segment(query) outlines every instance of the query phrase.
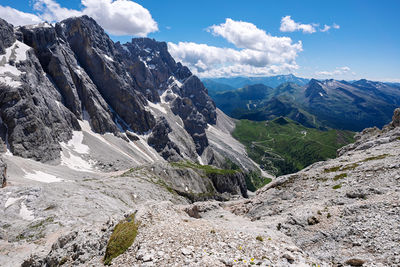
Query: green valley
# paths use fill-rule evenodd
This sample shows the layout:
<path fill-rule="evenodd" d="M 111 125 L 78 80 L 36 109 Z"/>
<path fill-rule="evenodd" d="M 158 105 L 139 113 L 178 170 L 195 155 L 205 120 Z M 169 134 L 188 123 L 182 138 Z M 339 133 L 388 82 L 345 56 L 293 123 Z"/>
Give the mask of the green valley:
<path fill-rule="evenodd" d="M 282 175 L 292 173 L 302 169 L 315 162 L 336 157 L 336 150 L 341 147 L 354 141 L 354 132 L 343 130 L 333 130 L 323 131 L 318 129 L 306 127 L 297 122 L 285 117 L 280 117 L 273 120 L 260 122 L 245 120 L 239 120 L 233 133 L 234 137 L 245 145 L 249 156 L 255 161 L 260 164 L 263 169 L 275 175 Z"/>

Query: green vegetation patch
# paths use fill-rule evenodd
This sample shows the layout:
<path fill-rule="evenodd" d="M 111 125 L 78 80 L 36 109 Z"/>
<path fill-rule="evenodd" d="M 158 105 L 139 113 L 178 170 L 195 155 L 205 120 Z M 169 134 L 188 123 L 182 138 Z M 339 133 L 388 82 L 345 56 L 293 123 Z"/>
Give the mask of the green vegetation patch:
<path fill-rule="evenodd" d="M 347 173 L 342 173 L 337 175 L 332 179 L 335 181 L 345 178 L 348 176 Z"/>
<path fill-rule="evenodd" d="M 338 130 L 331 130 L 325 131 L 314 128 L 308 128 L 288 118 L 283 117 L 270 121 L 259 122 L 246 120 L 239 120 L 234 131 L 232 136 L 245 145 L 248 155 L 265 170 L 278 176 L 296 172 L 315 162 L 337 157 L 336 156 L 336 151 L 343 146 L 354 141 L 354 132 Z"/>
<path fill-rule="evenodd" d="M 359 166 L 360 166 L 359 163 L 352 163 L 347 165 L 346 165 L 340 170 L 344 171 L 349 170 L 353 170 Z"/>
<path fill-rule="evenodd" d="M 336 171 L 340 170 L 341 166 L 334 166 L 336 167 L 332 167 L 330 168 L 324 169 L 324 173 L 336 172 Z"/>
<path fill-rule="evenodd" d="M 137 171 L 143 168 L 144 167 L 133 167 L 135 168 L 130 168 L 128 171 L 124 172 L 121 176 L 123 177 L 128 176 Z"/>
<path fill-rule="evenodd" d="M 338 184 L 332 187 L 334 189 L 340 189 L 342 186 L 342 184 Z"/>
<path fill-rule="evenodd" d="M 374 157 L 369 157 L 359 162 L 365 162 L 375 160 L 383 159 L 387 157 L 388 156 L 390 155 L 388 154 L 381 154 L 383 155 L 373 156 Z"/>
<path fill-rule="evenodd" d="M 179 162 L 173 162 L 169 163 L 174 167 L 179 168 L 190 168 L 194 170 L 203 170 L 206 175 L 215 174 L 225 175 L 232 174 L 239 172 L 238 170 L 228 169 L 220 169 L 210 165 L 202 165 L 188 161 L 181 161 Z"/>
<path fill-rule="evenodd" d="M 104 264 L 107 265 L 111 264 L 112 259 L 120 255 L 126 251 L 133 243 L 137 235 L 138 231 L 139 223 L 135 222 L 135 218 L 134 213 L 116 225 L 112 234 L 108 242 L 104 258 Z"/>

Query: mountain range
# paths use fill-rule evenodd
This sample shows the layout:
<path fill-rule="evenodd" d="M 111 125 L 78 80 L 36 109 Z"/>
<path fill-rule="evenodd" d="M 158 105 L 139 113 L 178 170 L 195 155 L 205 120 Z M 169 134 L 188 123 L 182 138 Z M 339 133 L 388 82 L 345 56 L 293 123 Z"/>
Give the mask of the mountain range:
<path fill-rule="evenodd" d="M 286 116 L 308 127 L 314 127 L 322 129 L 331 128 L 359 131 L 365 128 L 374 126 L 381 127 L 390 121 L 393 109 L 400 105 L 400 87 L 394 84 L 364 80 L 351 82 L 333 80 L 333 79 L 320 81 L 312 78 L 308 83 L 302 86 L 288 81 L 274 88 L 263 84 L 247 85 L 242 88 L 217 92 L 213 89 L 208 89 L 217 106 L 229 115 L 238 119 L 247 119 L 260 121 L 272 119 L 281 116 Z"/>
<path fill-rule="evenodd" d="M 294 83 L 301 86 L 306 85 L 310 79 L 298 77 L 292 74 L 286 75 L 281 75 L 261 77 L 237 77 L 215 78 L 203 78 L 202 81 L 209 90 L 214 91 L 217 86 L 221 88 L 225 86 L 236 88 L 240 88 L 246 86 L 246 85 L 263 84 L 270 87 L 276 87 L 283 83 L 289 82 Z"/>
<path fill-rule="evenodd" d="M 367 128 L 353 138 L 352 132 L 327 129 L 331 127 L 360 129 L 364 125 L 384 125 L 389 109 L 399 105 L 398 86 L 361 80 L 352 83 L 332 80 L 322 81 L 312 80 L 269 87 L 260 83 L 230 87 L 227 92 L 219 83 L 217 92 L 210 93 L 198 77 L 171 56 L 166 43 L 147 38 L 135 38 L 124 44 L 112 41 L 96 21 L 87 16 L 69 18 L 54 24 L 46 23 L 17 27 L 0 18 L 0 266 L 38 267 L 43 266 L 246 266 L 250 265 L 271 266 L 397 266 L 400 262 L 399 231 L 395 226 L 399 221 L 399 193 L 400 109 L 395 110 L 391 122 L 382 129 Z M 261 169 L 259 164 L 267 165 L 271 163 L 282 166 L 275 174 L 288 173 L 308 166 L 297 173 L 275 177 Z M 218 106 L 237 117 L 275 120 L 266 122 L 238 121 L 226 115 Z M 337 151 L 338 158 L 317 162 L 333 156 L 335 149 L 355 140 Z M 297 78 L 283 75 L 281 80 Z"/>

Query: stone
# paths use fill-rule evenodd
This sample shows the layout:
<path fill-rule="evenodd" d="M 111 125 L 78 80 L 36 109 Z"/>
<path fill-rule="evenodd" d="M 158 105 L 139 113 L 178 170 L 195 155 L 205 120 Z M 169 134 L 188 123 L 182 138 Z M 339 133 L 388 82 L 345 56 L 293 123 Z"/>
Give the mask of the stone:
<path fill-rule="evenodd" d="M 351 266 L 363 266 L 366 261 L 358 258 L 352 258 L 348 260 L 344 263 Z"/>
<path fill-rule="evenodd" d="M 394 127 L 399 127 L 400 125 L 400 108 L 396 108 L 398 109 L 395 109 L 392 119 L 391 125 Z"/>
<path fill-rule="evenodd" d="M 190 217 L 198 219 L 202 217 L 201 216 L 199 213 L 199 210 L 197 205 L 191 205 L 191 206 L 184 208 L 184 210 Z"/>
<path fill-rule="evenodd" d="M 293 255 L 290 253 L 288 252 L 284 254 L 283 253 L 282 258 L 284 258 L 291 264 L 293 263 L 295 259 Z"/>
<path fill-rule="evenodd" d="M 182 248 L 181 251 L 183 255 L 187 256 L 192 255 L 192 250 L 191 250 L 187 248 Z"/>
<path fill-rule="evenodd" d="M 319 219 L 314 216 L 310 216 L 312 217 L 307 218 L 307 221 L 308 225 L 314 225 L 319 223 Z"/>

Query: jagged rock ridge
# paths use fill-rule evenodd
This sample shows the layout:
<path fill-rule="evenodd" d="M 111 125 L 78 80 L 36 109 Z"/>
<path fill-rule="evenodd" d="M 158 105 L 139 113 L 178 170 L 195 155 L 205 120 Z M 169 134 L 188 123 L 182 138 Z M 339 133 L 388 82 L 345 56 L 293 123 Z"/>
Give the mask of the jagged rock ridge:
<path fill-rule="evenodd" d="M 37 25 L 14 28 L 4 20 L 0 20 L 0 79 L 1 137 L 5 151 L 7 147 L 15 155 L 46 161 L 58 158 L 61 149 L 60 142 L 65 142 L 71 138 L 73 130 L 80 130 L 79 120 L 88 120 L 94 132 L 103 134 L 108 132 L 126 138 L 125 131 L 141 134 L 152 132 L 153 138 L 165 133 L 163 142 L 150 142 L 165 159 L 176 160 L 187 158 L 195 160 L 209 145 L 205 131 L 207 124 L 216 124 L 216 108 L 200 80 L 191 73 L 188 68 L 176 63 L 168 52 L 166 44 L 145 38 L 134 39 L 128 44 L 114 43 L 97 23 L 87 16 L 76 18 L 69 18 L 53 26 L 46 23 Z M 167 103 L 175 115 L 182 119 L 185 130 L 191 137 L 196 151 L 184 154 L 168 135 L 171 122 L 153 113 L 148 105 L 157 105 L 161 102 Z"/>

